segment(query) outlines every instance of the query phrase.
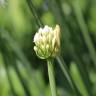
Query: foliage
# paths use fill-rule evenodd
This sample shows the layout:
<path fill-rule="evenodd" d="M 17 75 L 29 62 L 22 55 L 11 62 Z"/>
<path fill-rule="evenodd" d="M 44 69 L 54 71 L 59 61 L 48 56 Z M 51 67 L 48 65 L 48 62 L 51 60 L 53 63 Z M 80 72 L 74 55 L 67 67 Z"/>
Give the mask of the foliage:
<path fill-rule="evenodd" d="M 59 56 L 55 59 L 55 63 L 54 65 L 55 69 L 56 85 L 58 91 L 58 95 L 61 96 L 95 96 L 96 94 L 96 25 L 96 11 L 95 13 L 96 7 L 96 0 L 3 0 L 2 6 L 0 3 L 0 96 L 51 96 L 51 94 L 47 72 L 47 65 L 45 61 L 44 60 L 40 60 L 36 55 L 33 49 L 34 44 L 33 41 L 34 35 L 38 30 L 38 28 L 43 27 L 45 26 L 43 25 L 48 25 L 53 27 L 57 24 L 59 24 L 61 28 L 61 51 Z M 0 0 L 1 3 L 2 0 Z"/>

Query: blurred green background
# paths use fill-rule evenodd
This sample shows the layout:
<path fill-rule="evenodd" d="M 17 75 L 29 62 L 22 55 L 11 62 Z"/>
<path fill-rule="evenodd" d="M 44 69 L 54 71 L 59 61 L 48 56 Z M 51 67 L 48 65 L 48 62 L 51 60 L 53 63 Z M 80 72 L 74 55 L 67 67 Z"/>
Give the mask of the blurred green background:
<path fill-rule="evenodd" d="M 58 93 L 58 96 L 96 96 L 96 0 L 0 0 L 0 96 L 51 96 L 50 88 L 49 83 L 47 72 L 47 68 L 46 61 L 44 60 L 40 60 L 36 55 L 33 49 L 34 44 L 33 41 L 34 35 L 42 25 L 48 25 L 53 27 L 54 28 L 56 24 L 59 24 L 61 28 L 61 51 L 59 59 L 55 59 L 54 67 L 55 69 L 56 84 Z M 74 94 L 79 92 L 79 95 Z M 72 91 L 75 90 L 75 93 Z"/>

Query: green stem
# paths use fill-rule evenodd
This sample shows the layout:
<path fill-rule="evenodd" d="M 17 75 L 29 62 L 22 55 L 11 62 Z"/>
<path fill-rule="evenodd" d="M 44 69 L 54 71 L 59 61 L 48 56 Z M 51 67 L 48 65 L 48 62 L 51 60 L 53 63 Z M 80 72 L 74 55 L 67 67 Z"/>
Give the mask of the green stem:
<path fill-rule="evenodd" d="M 31 0 L 26 0 L 29 7 L 31 11 L 32 12 L 36 22 L 38 26 L 39 27 L 43 26 L 43 24 L 38 14 L 37 15 L 37 11 L 34 5 Z"/>
<path fill-rule="evenodd" d="M 55 59 L 57 60 L 62 71 L 64 75 L 67 79 L 68 83 L 69 83 L 72 90 L 74 94 L 74 96 L 81 96 L 81 94 L 78 90 L 74 82 L 68 69 L 64 61 L 60 55 Z"/>
<path fill-rule="evenodd" d="M 54 71 L 53 64 L 53 60 L 52 59 L 48 59 L 47 61 L 48 71 L 49 79 L 51 91 L 52 96 L 57 96 L 56 87 L 55 82 Z"/>

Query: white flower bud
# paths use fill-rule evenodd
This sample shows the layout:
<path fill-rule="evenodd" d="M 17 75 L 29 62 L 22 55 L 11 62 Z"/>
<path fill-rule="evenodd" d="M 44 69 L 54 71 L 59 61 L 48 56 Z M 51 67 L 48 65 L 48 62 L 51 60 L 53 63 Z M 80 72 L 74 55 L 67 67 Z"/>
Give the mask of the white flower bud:
<path fill-rule="evenodd" d="M 44 36 L 42 36 L 42 40 L 44 44 L 46 41 L 46 37 Z"/>
<path fill-rule="evenodd" d="M 59 50 L 60 44 L 60 29 L 59 25 L 56 25 L 55 29 L 54 30 L 50 27 L 46 25 L 45 26 L 44 28 L 40 28 L 36 34 L 35 34 L 34 38 L 34 42 L 35 44 L 34 49 L 38 57 L 40 57 L 42 59 L 50 58 L 51 57 L 55 57 L 57 54 Z"/>
<path fill-rule="evenodd" d="M 56 43 L 56 36 L 54 36 L 54 38 L 52 40 L 52 48 L 54 48 Z"/>
<path fill-rule="evenodd" d="M 34 46 L 34 51 L 37 51 L 38 50 L 36 46 Z"/>

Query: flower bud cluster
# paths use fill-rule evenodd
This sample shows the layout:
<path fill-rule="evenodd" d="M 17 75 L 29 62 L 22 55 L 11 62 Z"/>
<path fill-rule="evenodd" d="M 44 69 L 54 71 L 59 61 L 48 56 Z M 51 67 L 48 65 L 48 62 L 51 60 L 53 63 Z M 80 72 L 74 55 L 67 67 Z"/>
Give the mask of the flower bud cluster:
<path fill-rule="evenodd" d="M 36 34 L 35 34 L 34 38 L 34 42 L 35 44 L 34 49 L 38 57 L 42 59 L 46 59 L 51 57 L 55 57 L 58 53 L 60 48 L 60 29 L 59 25 L 56 25 L 55 29 L 54 30 L 50 27 L 46 25 L 45 26 L 44 28 L 40 28 Z"/>

